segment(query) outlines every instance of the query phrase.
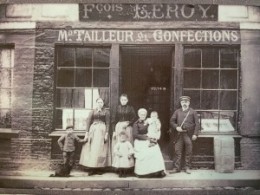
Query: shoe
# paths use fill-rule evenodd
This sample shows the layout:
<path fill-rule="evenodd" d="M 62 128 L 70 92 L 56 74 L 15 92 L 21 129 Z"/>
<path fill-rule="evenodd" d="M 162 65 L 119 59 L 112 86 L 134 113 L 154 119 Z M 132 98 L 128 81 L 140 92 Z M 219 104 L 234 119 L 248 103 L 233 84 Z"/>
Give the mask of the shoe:
<path fill-rule="evenodd" d="M 166 173 L 163 171 L 161 171 L 159 175 L 159 178 L 162 178 L 166 176 Z"/>
<path fill-rule="evenodd" d="M 174 169 L 168 172 L 171 174 L 182 172 L 178 169 L 174 168 Z"/>
<path fill-rule="evenodd" d="M 188 168 L 187 168 L 183 171 L 186 172 L 184 173 L 191 174 L 191 170 Z"/>
<path fill-rule="evenodd" d="M 91 176 L 96 174 L 97 173 L 93 171 L 89 171 L 88 174 L 88 176 Z"/>

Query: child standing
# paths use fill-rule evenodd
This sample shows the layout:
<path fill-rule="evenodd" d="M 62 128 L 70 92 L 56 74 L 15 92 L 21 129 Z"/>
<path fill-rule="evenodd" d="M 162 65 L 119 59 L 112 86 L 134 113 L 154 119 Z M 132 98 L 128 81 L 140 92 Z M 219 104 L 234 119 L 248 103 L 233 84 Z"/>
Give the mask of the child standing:
<path fill-rule="evenodd" d="M 119 133 L 119 140 L 114 147 L 115 158 L 114 159 L 112 166 L 116 168 L 119 174 L 119 177 L 125 177 L 127 176 L 127 172 L 131 170 L 134 166 L 134 156 L 133 158 L 134 150 L 132 144 L 128 141 L 126 140 L 128 140 L 126 132 L 123 131 Z"/>
<path fill-rule="evenodd" d="M 150 115 L 150 119 L 149 117 L 146 121 L 146 124 L 150 125 L 148 127 L 148 131 L 147 135 L 150 139 L 150 142 L 149 147 L 153 146 L 157 144 L 157 140 L 160 138 L 161 132 L 161 123 L 158 117 L 158 113 L 156 111 L 152 111 Z"/>
<path fill-rule="evenodd" d="M 58 143 L 62 152 L 63 156 L 63 173 L 60 174 L 60 176 L 69 176 L 71 170 L 74 164 L 74 160 L 75 148 L 75 141 L 80 142 L 85 142 L 84 139 L 80 139 L 78 136 L 73 133 L 73 126 L 67 126 L 66 129 L 66 133 L 63 135 L 58 139 Z"/>

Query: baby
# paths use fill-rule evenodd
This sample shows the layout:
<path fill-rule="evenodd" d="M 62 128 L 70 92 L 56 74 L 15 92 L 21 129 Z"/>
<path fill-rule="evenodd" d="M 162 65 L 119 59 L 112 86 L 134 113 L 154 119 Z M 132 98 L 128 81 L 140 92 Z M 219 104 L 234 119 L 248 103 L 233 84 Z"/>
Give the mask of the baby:
<path fill-rule="evenodd" d="M 119 140 L 114 147 L 114 152 L 115 156 L 114 161 L 112 166 L 116 168 L 119 174 L 119 177 L 125 177 L 127 176 L 127 172 L 129 172 L 134 165 L 134 157 L 133 159 L 134 150 L 132 145 L 128 140 L 128 138 L 126 132 L 123 131 L 119 133 Z"/>
<path fill-rule="evenodd" d="M 158 117 L 158 113 L 156 111 L 152 111 L 150 115 L 150 119 L 149 117 L 145 122 L 145 123 L 150 126 L 148 126 L 148 131 L 147 135 L 150 139 L 150 142 L 149 147 L 151 147 L 157 144 L 157 140 L 160 138 L 161 132 L 161 123 Z"/>

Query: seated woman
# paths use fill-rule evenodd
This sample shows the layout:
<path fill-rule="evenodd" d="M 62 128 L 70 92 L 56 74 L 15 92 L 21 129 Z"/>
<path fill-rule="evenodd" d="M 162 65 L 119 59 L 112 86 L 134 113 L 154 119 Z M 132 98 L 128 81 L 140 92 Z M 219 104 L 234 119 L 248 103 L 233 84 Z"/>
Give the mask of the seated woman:
<path fill-rule="evenodd" d="M 134 145 L 136 162 L 135 160 L 135 173 L 137 177 L 146 178 L 156 177 L 159 178 L 166 176 L 165 171 L 165 166 L 163 157 L 160 149 L 158 144 L 154 145 L 153 147 L 149 147 L 150 143 L 150 139 L 147 135 L 148 131 L 148 125 L 145 121 L 147 116 L 147 110 L 143 108 L 142 108 L 138 110 L 138 113 L 139 119 L 134 123 L 133 128 Z"/>

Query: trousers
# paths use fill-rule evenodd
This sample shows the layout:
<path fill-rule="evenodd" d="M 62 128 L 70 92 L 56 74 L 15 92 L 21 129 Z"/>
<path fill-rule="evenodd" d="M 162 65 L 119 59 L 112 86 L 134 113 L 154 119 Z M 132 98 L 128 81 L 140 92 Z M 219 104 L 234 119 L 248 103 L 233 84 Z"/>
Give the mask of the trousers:
<path fill-rule="evenodd" d="M 73 167 L 74 163 L 74 156 L 75 152 L 74 151 L 70 152 L 65 152 L 64 150 L 63 155 L 63 161 L 65 166 L 67 167 L 68 166 Z"/>
<path fill-rule="evenodd" d="M 183 149 L 185 149 L 184 163 L 184 169 L 190 168 L 191 164 L 192 150 L 192 143 L 191 139 L 188 135 L 187 133 L 180 133 L 178 136 L 178 137 L 175 144 L 175 150 L 176 158 L 175 165 L 176 169 L 181 170 L 181 161 L 183 154 Z"/>

